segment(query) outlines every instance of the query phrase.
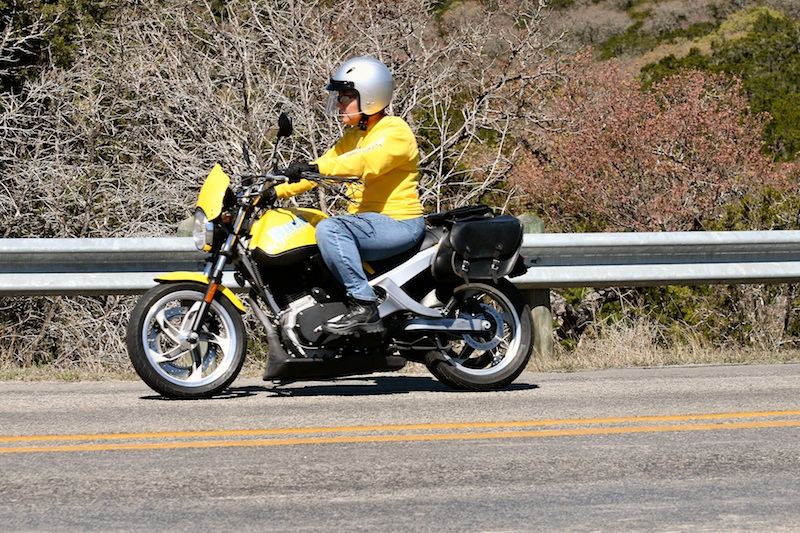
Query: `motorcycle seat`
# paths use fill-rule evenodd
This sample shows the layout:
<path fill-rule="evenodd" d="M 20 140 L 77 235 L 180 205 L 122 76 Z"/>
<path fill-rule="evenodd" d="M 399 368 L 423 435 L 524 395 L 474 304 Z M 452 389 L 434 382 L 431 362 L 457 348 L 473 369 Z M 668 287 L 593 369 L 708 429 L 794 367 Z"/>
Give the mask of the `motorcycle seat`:
<path fill-rule="evenodd" d="M 438 244 L 444 232 L 444 228 L 440 227 L 427 228 L 420 239 L 409 249 L 393 256 L 384 259 L 369 261 L 369 268 L 367 272 L 369 276 L 381 274 L 407 260 L 422 250 L 429 248 Z"/>

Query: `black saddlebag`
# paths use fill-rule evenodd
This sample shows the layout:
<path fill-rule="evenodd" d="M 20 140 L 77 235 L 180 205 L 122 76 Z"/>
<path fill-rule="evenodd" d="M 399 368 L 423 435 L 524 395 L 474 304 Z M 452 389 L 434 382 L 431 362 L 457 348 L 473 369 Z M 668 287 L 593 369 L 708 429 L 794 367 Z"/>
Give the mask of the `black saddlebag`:
<path fill-rule="evenodd" d="M 496 282 L 499 278 L 510 274 L 516 265 L 523 238 L 523 227 L 519 220 L 509 214 L 496 217 L 473 220 L 457 221 L 451 224 L 445 224 L 448 229 L 440 241 L 438 251 L 432 266 L 433 275 L 438 282 L 445 283 L 468 282 L 472 280 L 492 280 Z"/>

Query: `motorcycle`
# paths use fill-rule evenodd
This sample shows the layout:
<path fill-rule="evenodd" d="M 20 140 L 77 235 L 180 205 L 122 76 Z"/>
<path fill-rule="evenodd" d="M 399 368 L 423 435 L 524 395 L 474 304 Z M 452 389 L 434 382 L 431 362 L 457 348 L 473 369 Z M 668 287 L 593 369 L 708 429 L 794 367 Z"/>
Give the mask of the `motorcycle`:
<path fill-rule="evenodd" d="M 372 287 L 377 291 L 384 332 L 339 336 L 322 333 L 321 325 L 347 311 L 345 290 L 323 263 L 315 239 L 315 225 L 328 215 L 317 209 L 264 205 L 263 191 L 288 179 L 279 172 L 241 176 L 239 186 L 217 164 L 203 183 L 196 205 L 193 237 L 198 248 L 209 253 L 203 272 L 173 272 L 156 277 L 157 284 L 141 297 L 132 312 L 126 335 L 128 354 L 137 374 L 152 389 L 168 398 L 198 398 L 218 395 L 235 380 L 243 365 L 248 345 L 243 316 L 249 310 L 266 332 L 269 354 L 263 380 L 277 382 L 308 379 L 322 379 L 400 370 L 409 361 L 423 363 L 437 379 L 451 388 L 478 391 L 504 388 L 518 377 L 529 361 L 533 345 L 533 326 L 529 306 L 508 277 L 522 274 L 528 269 L 520 252 L 523 228 L 517 219 L 508 215 L 494 216 L 490 207 L 478 205 L 427 215 L 425 236 L 410 250 L 391 258 L 364 265 Z M 356 178 L 328 176 L 307 172 L 302 176 L 335 193 Z M 280 141 L 292 134 L 292 122 L 286 114 L 280 114 L 278 137 L 272 153 L 273 169 Z M 222 282 L 224 273 L 232 269 L 235 281 L 248 295 L 242 299 Z M 249 152 L 244 144 L 244 159 L 250 169 Z"/>

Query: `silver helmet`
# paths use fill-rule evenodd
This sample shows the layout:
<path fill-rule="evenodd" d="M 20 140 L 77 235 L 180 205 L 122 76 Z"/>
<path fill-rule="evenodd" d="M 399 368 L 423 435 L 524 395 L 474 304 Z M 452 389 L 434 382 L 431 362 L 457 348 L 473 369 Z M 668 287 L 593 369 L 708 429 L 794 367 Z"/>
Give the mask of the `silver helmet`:
<path fill-rule="evenodd" d="M 342 64 L 337 70 L 326 87 L 329 92 L 326 113 L 330 115 L 337 115 L 337 99 L 339 91 L 348 90 L 354 90 L 358 92 L 359 111 L 366 115 L 373 115 L 385 109 L 390 104 L 394 86 L 392 75 L 387 67 L 381 61 L 366 56 L 351 59 Z"/>

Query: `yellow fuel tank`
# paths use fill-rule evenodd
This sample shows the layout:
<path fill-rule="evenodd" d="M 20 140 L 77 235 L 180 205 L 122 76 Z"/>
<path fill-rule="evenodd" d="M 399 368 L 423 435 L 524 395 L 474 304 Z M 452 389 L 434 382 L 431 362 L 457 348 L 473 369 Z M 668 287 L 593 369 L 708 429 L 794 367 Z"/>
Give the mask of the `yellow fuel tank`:
<path fill-rule="evenodd" d="M 315 230 L 316 225 L 327 216 L 322 211 L 306 208 L 276 208 L 268 211 L 257 221 L 253 225 L 251 232 L 250 250 L 258 249 L 269 256 L 273 257 L 302 248 L 316 245 Z"/>

